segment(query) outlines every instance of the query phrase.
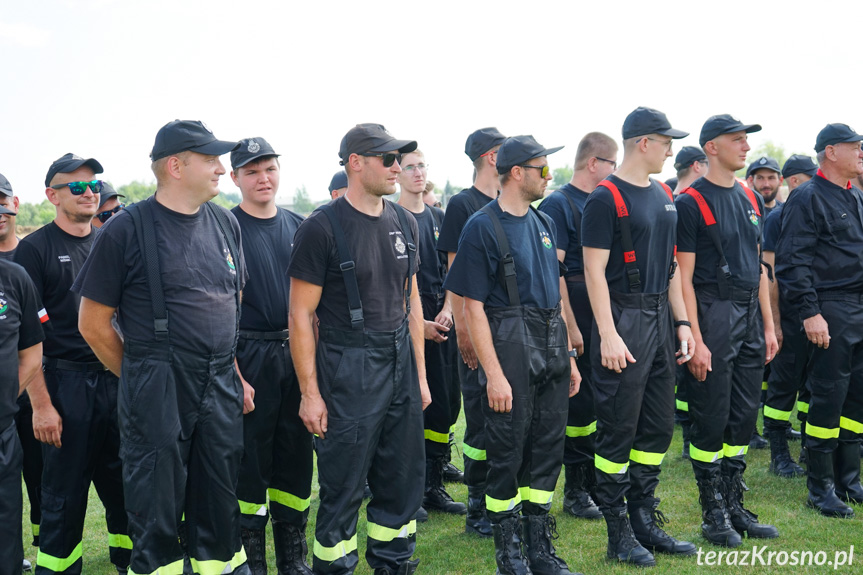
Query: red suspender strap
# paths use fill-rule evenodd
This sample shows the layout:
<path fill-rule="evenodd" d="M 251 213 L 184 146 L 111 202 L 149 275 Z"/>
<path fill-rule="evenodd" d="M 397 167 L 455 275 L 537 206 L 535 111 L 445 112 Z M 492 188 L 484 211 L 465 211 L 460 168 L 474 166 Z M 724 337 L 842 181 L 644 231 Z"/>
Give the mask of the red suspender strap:
<path fill-rule="evenodd" d="M 761 217 L 761 215 L 757 199 L 754 192 L 746 186 L 741 184 L 748 197 L 748 198 L 754 209 L 754 210 L 759 217 Z"/>
<path fill-rule="evenodd" d="M 673 192 L 671 188 L 666 184 L 663 182 L 657 180 L 658 182 L 663 188 L 666 192 L 673 204 L 674 201 Z"/>
<path fill-rule="evenodd" d="M 603 180 L 597 185 L 605 187 L 612 193 L 620 226 L 621 236 L 621 242 L 624 253 L 624 261 L 629 285 L 630 289 L 630 293 L 641 293 L 640 273 L 636 264 L 636 256 L 629 223 L 629 215 L 628 210 L 620 192 L 616 185 L 607 180 Z"/>
<path fill-rule="evenodd" d="M 706 225 L 711 226 L 716 225 L 716 221 L 713 215 L 712 211 L 702 195 L 698 191 L 691 187 L 687 187 L 682 193 L 691 195 L 695 200 L 698 206 Z"/>

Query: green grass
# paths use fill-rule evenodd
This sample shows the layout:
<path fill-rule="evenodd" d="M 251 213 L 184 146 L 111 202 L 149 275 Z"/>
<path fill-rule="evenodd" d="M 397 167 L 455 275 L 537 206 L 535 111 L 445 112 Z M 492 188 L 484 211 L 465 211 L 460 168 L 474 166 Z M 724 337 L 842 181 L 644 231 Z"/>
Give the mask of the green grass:
<path fill-rule="evenodd" d="M 828 519 L 804 507 L 806 492 L 805 479 L 782 479 L 768 473 L 769 450 L 752 450 L 748 456 L 749 466 L 745 478 L 752 491 L 746 497 L 746 506 L 759 516 L 760 521 L 776 525 L 782 534 L 778 540 L 745 540 L 740 549 L 751 550 L 753 545 L 765 545 L 768 551 L 825 551 L 831 562 L 836 551 L 847 551 L 851 545 L 855 545 L 853 565 L 836 569 L 826 566 L 796 567 L 771 565 L 747 567 L 697 565 L 696 557 L 678 558 L 659 555 L 654 573 L 682 575 L 708 572 L 712 574 L 742 573 L 863 573 L 863 506 L 856 506 L 857 517 L 850 520 Z M 418 543 L 415 557 L 422 559 L 419 571 L 427 574 L 454 575 L 492 574 L 495 570 L 492 541 L 464 534 L 464 518 L 431 512 L 429 522 L 418 525 Z M 680 456 L 682 442 L 680 429 L 676 427 L 674 440 L 664 463 L 658 495 L 662 500 L 661 509 L 670 521 L 665 529 L 676 537 L 692 541 L 705 552 L 722 550 L 707 543 L 700 535 L 700 510 L 691 465 Z M 561 473 L 552 511 L 556 516 L 560 537 L 555 543 L 559 555 L 567 561 L 571 569 L 590 575 L 596 574 L 633 573 L 633 568 L 609 563 L 605 560 L 606 534 L 604 521 L 576 520 L 561 511 L 563 477 Z M 104 511 L 92 488 L 84 538 L 84 573 L 98 575 L 116 574 L 108 560 Z M 366 537 L 365 511 L 361 508 L 358 539 L 361 559 L 357 574 L 368 575 L 372 572 L 364 561 Z M 315 483 L 308 531 L 309 541 L 313 541 L 314 521 L 317 506 L 317 487 Z M 466 501 L 467 495 L 465 485 L 447 484 L 455 500 Z M 25 521 L 25 556 L 35 562 L 36 550 L 30 546 L 29 523 Z M 275 573 L 271 534 L 268 527 L 268 540 L 270 573 Z M 799 442 L 791 442 L 792 455 L 799 453 Z M 461 420 L 456 434 L 460 437 L 464 428 Z M 454 462 L 461 463 L 461 455 L 454 453 Z"/>

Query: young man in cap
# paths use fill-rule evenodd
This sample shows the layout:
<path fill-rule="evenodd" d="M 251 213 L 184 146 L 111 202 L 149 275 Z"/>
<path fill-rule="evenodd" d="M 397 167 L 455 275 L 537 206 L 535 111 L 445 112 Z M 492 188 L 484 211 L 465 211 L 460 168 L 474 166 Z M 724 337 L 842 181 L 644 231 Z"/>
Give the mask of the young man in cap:
<path fill-rule="evenodd" d="M 466 513 L 466 505 L 453 501 L 443 485 L 445 469 L 450 448 L 450 432 L 458 417 L 461 401 L 458 374 L 458 351 L 455 335 L 451 330 L 453 325 L 451 301 L 446 299 L 442 286 L 447 270 L 446 255 L 435 249 L 444 215 L 441 209 L 427 206 L 423 201 L 428 169 L 423 152 L 416 150 L 403 156 L 398 180 L 400 188 L 399 204 L 415 217 L 419 232 L 418 245 L 420 264 L 417 277 L 417 282 L 423 308 L 425 345 L 424 353 L 427 379 L 432 402 L 424 412 L 426 480 L 423 501 L 423 509 L 462 515 Z"/>
<path fill-rule="evenodd" d="M 818 167 L 810 156 L 794 154 L 787 159 L 782 169 L 782 176 L 788 188 L 790 197 L 790 192 L 792 192 L 803 183 L 810 180 L 816 175 Z"/>
<path fill-rule="evenodd" d="M 346 172 L 344 170 L 340 170 L 333 175 L 328 188 L 332 200 L 334 200 L 344 195 L 348 185 Z"/>
<path fill-rule="evenodd" d="M 103 171 L 99 161 L 66 154 L 51 164 L 45 179 L 46 195 L 57 211 L 55 220 L 21 240 L 15 253 L 15 261 L 27 270 L 49 317 L 44 348 L 44 377 L 40 373 L 28 390 L 32 405 L 34 436 L 43 443 L 43 469 L 41 487 L 42 516 L 36 573 L 80 573 L 82 568 L 82 540 L 90 483 L 94 483 L 105 507 L 111 562 L 123 573 L 128 565 L 131 547 L 124 503 L 120 456 L 120 437 L 117 422 L 117 378 L 109 372 L 79 332 L 79 297 L 69 290 L 90 252 L 97 233 L 90 223 L 97 210 L 102 183 L 94 177 Z"/>
<path fill-rule="evenodd" d="M 683 146 L 675 158 L 674 166 L 677 173 L 677 177 L 678 181 L 673 191 L 675 198 L 683 190 L 690 186 L 692 182 L 703 176 L 706 172 L 708 163 L 707 157 L 700 148 L 693 146 Z"/>
<path fill-rule="evenodd" d="M 301 216 L 276 206 L 280 175 L 279 156 L 264 138 L 242 139 L 238 148 L 231 152 L 231 178 L 242 194 L 242 202 L 231 210 L 240 225 L 249 280 L 244 291 L 236 362 L 244 390 L 244 412 L 243 425 L 244 451 L 237 487 L 241 516 L 241 535 L 252 575 L 266 575 L 266 524 L 271 514 L 277 567 L 280 575 L 309 575 L 313 573 L 306 562 L 307 548 L 305 530 L 310 502 L 313 463 L 312 438 L 299 417 L 300 391 L 290 354 L 288 326 L 289 284 L 285 275 L 290 263 L 294 235 L 302 220 Z"/>
<path fill-rule="evenodd" d="M 11 183 L 0 173 L 0 208 L 4 208 L 2 213 L 0 213 L 0 259 L 12 260 L 19 241 L 16 235 L 15 220 L 19 205 L 19 200 L 14 194 Z"/>
<path fill-rule="evenodd" d="M 150 157 L 157 184 L 155 195 L 116 214 L 100 234 L 72 289 L 81 296 L 80 329 L 102 362 L 121 377 L 118 406 L 123 449 L 123 476 L 133 549 L 130 570 L 135 573 L 177 573 L 183 570 L 184 547 L 195 573 L 249 573 L 239 533 L 239 512 L 235 488 L 243 446 L 242 429 L 243 391 L 234 364 L 238 328 L 240 291 L 246 279 L 238 223 L 226 210 L 207 202 L 218 194 L 218 178 L 226 172 L 218 157 L 234 149 L 238 143 L 219 141 L 202 122 L 174 120 L 158 130 Z M 181 517 L 185 522 L 184 545 L 177 539 Z M 111 327 L 115 312 L 123 338 Z"/>
<path fill-rule="evenodd" d="M 817 135 L 815 147 L 820 168 L 816 176 L 796 189 L 783 209 L 782 225 L 777 246 L 777 276 L 794 314 L 801 319 L 809 345 L 808 375 L 811 398 L 805 426 L 809 493 L 807 504 L 827 517 L 852 517 L 855 511 L 842 500 L 863 504 L 863 489 L 860 482 L 860 435 L 863 431 L 863 320 L 863 266 L 859 257 L 863 244 L 863 193 L 851 184 L 863 173 L 863 137 L 845 124 L 829 124 Z"/>
<path fill-rule="evenodd" d="M 691 424 L 690 456 L 700 494 L 703 536 L 715 545 L 739 546 L 743 532 L 751 538 L 771 538 L 779 536 L 774 526 L 757 523 L 757 516 L 743 507 L 743 473 L 746 467 L 745 456 L 757 416 L 764 365 L 775 357 L 777 346 L 769 300 L 767 273 L 762 273 L 760 242 L 764 208 L 761 196 L 741 186 L 735 179 L 735 171 L 743 168 L 748 150 L 747 134 L 761 130 L 760 125 L 747 125 L 727 114 L 710 117 L 702 127 L 699 141 L 709 160 L 707 174 L 678 196 L 678 256 L 684 298 L 696 345 L 685 379 Z"/>
<path fill-rule="evenodd" d="M 783 181 L 783 177 L 778 162 L 774 159 L 766 156 L 757 159 L 748 166 L 746 174 L 746 178 L 748 187 L 762 196 L 765 208 L 764 219 L 768 216 L 771 211 L 782 205 L 778 197 Z"/>
<path fill-rule="evenodd" d="M 538 208 L 555 222 L 558 258 L 566 267 L 566 273 L 560 278 L 563 312 L 566 319 L 570 340 L 579 355 L 579 368 L 582 378 L 579 394 L 569 399 L 564 457 L 565 479 L 563 510 L 576 517 L 596 519 L 603 517 L 593 498 L 595 491 L 594 459 L 596 422 L 590 373 L 590 340 L 593 317 L 585 283 L 581 238 L 582 215 L 585 202 L 598 183 L 610 175 L 617 167 L 618 146 L 610 136 L 597 132 L 590 132 L 579 143 L 574 162 L 574 171 L 570 182 L 548 196 Z"/>
<path fill-rule="evenodd" d="M 607 558 L 640 566 L 656 565 L 651 550 L 680 555 L 695 554 L 695 545 L 675 539 L 663 531 L 655 518 L 662 517 L 655 492 L 659 482 L 660 465 L 673 435 L 674 390 L 677 341 L 681 341 L 681 363 L 694 348 L 675 264 L 676 215 L 670 190 L 649 176 L 660 172 L 675 139 L 689 135 L 673 128 L 663 112 L 641 106 L 629 114 L 623 124 L 624 158 L 618 171 L 601 182 L 585 204 L 582 235 L 586 284 L 595 320 L 590 352 L 597 423 L 595 466 L 598 498 L 608 531 Z"/>
<path fill-rule="evenodd" d="M 492 537 L 492 531 L 485 507 L 485 494 L 486 478 L 488 473 L 483 406 L 486 400 L 485 390 L 479 383 L 478 363 L 465 320 L 463 299 L 449 290 L 446 297 L 451 301 L 456 337 L 461 357 L 459 364 L 459 377 L 462 390 L 465 422 L 466 426 L 463 441 L 464 467 L 464 481 L 468 489 L 468 500 L 465 531 L 484 537 Z M 474 165 L 474 182 L 472 187 L 461 191 L 449 200 L 437 245 L 438 250 L 447 254 L 447 261 L 450 268 L 457 253 L 461 234 L 468 219 L 477 211 L 497 197 L 500 185 L 496 168 L 497 151 L 506 137 L 494 127 L 478 129 L 469 135 L 465 144 L 465 152 Z"/>
<path fill-rule="evenodd" d="M 561 268 L 555 252 L 555 228 L 550 218 L 532 208 L 530 203 L 543 197 L 550 176 L 547 157 L 562 147 L 547 149 L 529 135 L 507 138 L 497 151 L 496 169 L 500 175 L 501 195 L 487 205 L 464 226 L 457 253 L 445 282 L 445 288 L 464 298 L 464 315 L 480 367 L 478 380 L 488 398 L 483 404 L 488 471 L 485 500 L 494 535 L 496 564 L 501 575 L 547 574 L 564 575 L 571 573 L 563 560 L 556 556 L 552 541 L 556 524 L 549 512 L 562 461 L 568 398 L 577 393 L 580 378 L 562 313 L 559 280 Z M 527 557 L 522 552 L 521 542 L 525 542 Z"/>
<path fill-rule="evenodd" d="M 416 279 L 418 231 L 416 221 L 406 210 L 383 198 L 395 192 L 403 154 L 416 150 L 416 141 L 397 140 L 380 124 L 359 124 L 345 134 L 338 153 L 349 177 L 346 195 L 312 213 L 297 230 L 290 269 L 290 346 L 302 393 L 300 415 L 309 431 L 315 434 L 320 494 L 314 549 L 314 572 L 321 574 L 352 574 L 358 563 L 356 525 L 366 477 L 373 496 L 367 507 L 368 529 L 367 559 L 376 575 L 413 574 L 419 561 L 410 561 L 416 544 L 416 515 L 423 497 L 423 409 L 430 401 L 423 359 L 423 328 L 422 307 Z"/>
<path fill-rule="evenodd" d="M 125 196 L 116 192 L 110 184 L 103 182 L 98 211 L 92 221 L 95 228 L 100 228 L 115 214 L 124 208 L 124 204 L 120 203 L 119 198 L 125 198 Z"/>

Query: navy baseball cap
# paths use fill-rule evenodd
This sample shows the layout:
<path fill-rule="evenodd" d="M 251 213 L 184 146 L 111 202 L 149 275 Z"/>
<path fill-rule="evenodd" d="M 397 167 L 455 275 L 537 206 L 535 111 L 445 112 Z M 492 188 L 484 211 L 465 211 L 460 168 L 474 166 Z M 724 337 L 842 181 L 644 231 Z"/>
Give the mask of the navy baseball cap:
<path fill-rule="evenodd" d="M 465 153 L 473 162 L 494 147 L 503 143 L 506 138 L 496 127 L 487 127 L 475 131 L 468 136 L 465 145 Z"/>
<path fill-rule="evenodd" d="M 863 135 L 858 134 L 846 124 L 835 123 L 829 124 L 818 133 L 814 150 L 821 153 L 828 145 L 834 145 L 840 143 L 847 143 L 863 141 Z"/>
<path fill-rule="evenodd" d="M 6 177 L 2 174 L 0 174 L 0 194 L 2 194 L 10 197 L 14 195 L 11 184 Z"/>
<path fill-rule="evenodd" d="M 102 188 L 100 195 L 100 201 L 99 206 L 100 208 L 109 200 L 113 198 L 125 198 L 125 196 L 116 192 L 112 186 L 107 182 L 103 181 Z"/>
<path fill-rule="evenodd" d="M 802 173 L 814 177 L 817 173 L 818 168 L 814 161 L 808 156 L 795 154 L 789 157 L 783 166 L 781 174 L 785 178 Z"/>
<path fill-rule="evenodd" d="M 0 215 L 17 215 L 16 212 L 3 206 L 0 206 Z"/>
<path fill-rule="evenodd" d="M 206 155 L 220 156 L 234 150 L 240 145 L 236 142 L 219 141 L 202 121 L 175 120 L 165 125 L 158 132 L 149 158 L 154 161 L 185 151 L 189 151 Z"/>
<path fill-rule="evenodd" d="M 523 163 L 535 158 L 546 156 L 561 150 L 564 146 L 560 146 L 548 149 L 539 144 L 532 135 L 521 135 L 519 136 L 509 137 L 504 140 L 498 151 L 496 164 L 498 173 L 501 174 L 509 172 L 512 167 Z"/>
<path fill-rule="evenodd" d="M 706 161 L 707 159 L 706 154 L 700 148 L 693 146 L 683 146 L 676 156 L 674 166 L 675 170 L 681 170 L 689 167 L 697 161 Z"/>
<path fill-rule="evenodd" d="M 231 151 L 230 157 L 232 169 L 236 170 L 255 160 L 265 157 L 279 157 L 270 144 L 263 138 L 257 137 L 255 138 L 249 138 L 240 140 L 238 147 Z"/>
<path fill-rule="evenodd" d="M 646 107 L 638 107 L 626 117 L 623 125 L 622 134 L 624 140 L 632 138 L 654 134 L 669 136 L 675 139 L 683 138 L 689 135 L 688 132 L 673 129 L 665 114 L 657 110 Z"/>
<path fill-rule="evenodd" d="M 332 193 L 335 190 L 341 189 L 347 187 L 348 184 L 346 171 L 340 170 L 334 174 L 327 189 Z"/>
<path fill-rule="evenodd" d="M 778 163 L 775 159 L 764 156 L 752 162 L 748 167 L 746 173 L 747 178 L 755 171 L 759 169 L 768 169 L 780 174 L 782 173 Z"/>
<path fill-rule="evenodd" d="M 346 133 L 341 142 L 339 152 L 341 160 L 340 164 L 345 166 L 351 154 L 385 153 L 395 150 L 402 154 L 411 152 L 417 149 L 417 142 L 408 140 L 398 140 L 389 133 L 383 125 L 372 123 L 362 123 L 357 125 Z"/>
<path fill-rule="evenodd" d="M 95 175 L 103 172 L 103 168 L 101 164 L 93 158 L 86 159 L 71 153 L 67 153 L 53 162 L 49 168 L 46 176 L 45 183 L 46 187 L 50 187 L 50 183 L 54 176 L 59 173 L 68 173 L 73 172 L 83 166 L 89 166 L 93 171 Z"/>
<path fill-rule="evenodd" d="M 699 139 L 699 143 L 702 147 L 708 142 L 723 134 L 738 132 L 742 131 L 748 133 L 758 132 L 763 128 L 757 124 L 744 124 L 739 120 L 729 114 L 721 114 L 712 116 L 706 121 L 702 127 Z"/>

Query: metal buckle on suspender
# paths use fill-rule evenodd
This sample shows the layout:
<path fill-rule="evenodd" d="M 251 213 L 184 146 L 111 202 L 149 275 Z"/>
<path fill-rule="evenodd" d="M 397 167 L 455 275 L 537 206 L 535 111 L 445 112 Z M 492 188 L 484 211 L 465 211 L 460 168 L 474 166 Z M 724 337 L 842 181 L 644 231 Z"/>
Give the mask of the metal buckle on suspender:
<path fill-rule="evenodd" d="M 516 276 L 516 269 L 514 259 L 510 253 L 508 253 L 502 258 L 501 262 L 503 266 L 504 277 Z"/>
<path fill-rule="evenodd" d="M 167 318 L 162 319 L 154 319 L 154 324 L 155 334 L 158 336 L 166 335 L 168 332 L 168 322 Z"/>
<path fill-rule="evenodd" d="M 635 269 L 627 269 L 626 271 L 630 287 L 633 292 L 636 290 L 640 290 L 641 285 L 640 278 L 640 272 L 636 267 Z"/>
<path fill-rule="evenodd" d="M 355 268 L 355 263 L 351 259 L 351 261 L 340 263 L 340 270 L 343 272 L 351 270 Z"/>
<path fill-rule="evenodd" d="M 351 321 L 352 327 L 355 327 L 360 324 L 364 324 L 364 320 L 363 311 L 361 307 L 356 309 L 351 309 L 349 310 Z"/>
<path fill-rule="evenodd" d="M 670 266 L 669 275 L 669 282 L 675 275 L 678 264 L 676 261 L 673 261 Z"/>
<path fill-rule="evenodd" d="M 730 280 L 731 276 L 730 268 L 728 264 L 727 264 L 719 266 L 720 273 L 721 272 L 726 280 Z"/>

